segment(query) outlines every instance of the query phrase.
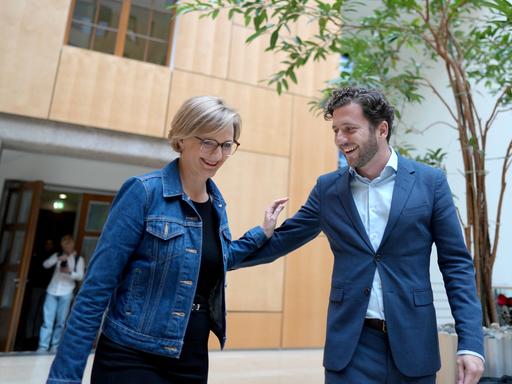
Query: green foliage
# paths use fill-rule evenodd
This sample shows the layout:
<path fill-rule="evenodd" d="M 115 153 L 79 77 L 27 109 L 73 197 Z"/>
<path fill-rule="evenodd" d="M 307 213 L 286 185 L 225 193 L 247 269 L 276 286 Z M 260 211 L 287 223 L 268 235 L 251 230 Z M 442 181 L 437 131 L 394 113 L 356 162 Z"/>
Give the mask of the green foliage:
<path fill-rule="evenodd" d="M 483 84 L 491 94 L 502 94 L 498 107 L 509 107 L 512 102 L 512 4 L 507 0 L 456 0 L 448 3 L 444 0 L 421 1 L 417 0 L 383 0 L 379 2 L 368 2 L 353 0 L 324 1 L 320 0 L 215 0 L 211 1 L 189 0 L 178 4 L 178 13 L 199 12 L 206 17 L 217 17 L 221 10 L 226 10 L 228 18 L 232 19 L 237 14 L 242 15 L 245 25 L 255 30 L 247 39 L 247 43 L 259 38 L 268 38 L 267 51 L 284 53 L 283 68 L 268 78 L 268 83 L 274 86 L 279 94 L 288 90 L 290 81 L 297 84 L 297 70 L 310 61 L 324 60 L 328 55 L 348 54 L 354 66 L 350 73 L 341 71 L 339 77 L 329 81 L 312 108 L 321 108 L 333 89 L 342 86 L 356 85 L 382 89 L 392 104 L 396 106 L 399 125 L 401 110 L 406 104 L 423 102 L 424 87 L 429 87 L 429 79 L 425 77 L 426 70 L 438 63 L 440 46 L 460 62 L 470 82 Z M 305 32 L 296 26 L 298 20 L 310 26 L 316 26 L 316 33 Z M 431 161 L 428 152 L 425 156 L 426 163 Z M 448 33 L 442 31 L 444 24 L 448 26 Z"/>
<path fill-rule="evenodd" d="M 464 61 L 470 79 L 481 82 L 493 93 L 500 92 L 506 84 L 512 84 L 512 39 L 511 35 L 512 15 L 512 4 L 507 0 L 484 1 L 480 0 L 453 0 L 447 8 L 444 0 L 424 2 L 416 0 L 387 0 L 369 3 L 378 5 L 373 9 L 368 10 L 368 2 L 341 0 L 334 1 L 308 0 L 216 0 L 212 1 L 190 0 L 177 4 L 178 12 L 201 12 L 204 17 L 217 17 L 221 9 L 226 9 L 229 19 L 238 14 L 243 15 L 245 25 L 253 28 L 254 33 L 248 37 L 247 42 L 268 35 L 268 50 L 285 54 L 284 69 L 273 75 L 268 81 L 280 92 L 287 89 L 288 80 L 296 83 L 296 70 L 311 60 L 324 60 L 327 55 L 349 53 L 355 68 L 351 76 L 341 76 L 329 86 L 342 86 L 354 83 L 371 87 L 379 87 L 392 99 L 419 103 L 422 99 L 420 88 L 424 85 L 423 70 L 439 59 L 434 47 L 436 43 L 434 33 L 426 20 L 435 27 L 445 22 L 449 23 L 453 41 L 449 49 L 460 50 L 460 60 Z M 317 33 L 306 35 L 294 28 L 294 24 L 300 19 L 317 26 Z M 512 92 L 508 92 L 503 104 L 509 104 Z"/>

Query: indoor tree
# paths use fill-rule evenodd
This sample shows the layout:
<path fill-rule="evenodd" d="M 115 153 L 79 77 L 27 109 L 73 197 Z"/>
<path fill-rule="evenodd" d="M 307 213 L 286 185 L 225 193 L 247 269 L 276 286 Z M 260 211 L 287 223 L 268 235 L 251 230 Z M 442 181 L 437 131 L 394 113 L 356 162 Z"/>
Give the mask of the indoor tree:
<path fill-rule="evenodd" d="M 231 20 L 237 13 L 254 32 L 247 40 L 268 39 L 267 51 L 284 53 L 281 69 L 268 80 L 280 93 L 287 90 L 290 82 L 298 83 L 296 71 L 310 61 L 324 60 L 332 54 L 351 59 L 351 70 L 340 70 L 340 76 L 329 83 L 324 91 L 324 97 L 334 87 L 356 84 L 382 89 L 394 104 L 421 103 L 427 90 L 438 97 L 448 112 L 450 120 L 447 124 L 454 127 L 458 133 L 464 170 L 466 199 L 466 218 L 461 218 L 467 246 L 473 256 L 478 290 L 481 300 L 485 325 L 497 321 L 495 298 L 492 289 L 492 271 L 498 248 L 502 210 L 506 187 L 506 177 L 512 161 L 512 133 L 504 138 L 508 141 L 503 158 L 497 209 L 495 213 L 489 212 L 486 185 L 486 148 L 489 134 L 497 117 L 512 110 L 512 4 L 507 0 L 385 0 L 371 3 L 349 0 L 322 1 L 318 0 L 188 0 L 177 4 L 178 12 L 200 12 L 202 16 L 215 18 L 224 11 Z M 445 72 L 451 92 L 448 97 L 428 78 L 428 69 L 439 64 Z M 475 102 L 477 86 L 495 100 L 490 116 L 482 116 Z M 295 26 L 300 19 L 316 25 L 316 33 L 304 35 Z M 443 154 L 432 150 L 428 157 L 435 162 Z M 494 229 L 489 225 L 491 218 L 496 223 Z"/>

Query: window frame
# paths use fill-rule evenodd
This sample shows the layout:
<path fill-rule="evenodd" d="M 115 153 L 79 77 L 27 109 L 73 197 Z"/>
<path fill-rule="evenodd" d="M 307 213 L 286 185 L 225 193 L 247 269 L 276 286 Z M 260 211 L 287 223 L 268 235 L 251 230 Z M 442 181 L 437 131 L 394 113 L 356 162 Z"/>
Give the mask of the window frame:
<path fill-rule="evenodd" d="M 167 48 L 165 64 L 158 64 L 148 61 L 124 57 L 124 49 L 127 36 L 130 13 L 132 4 L 132 0 L 120 0 L 121 4 L 121 8 L 119 18 L 119 24 L 117 28 L 117 32 L 116 41 L 113 54 L 112 55 L 131 60 L 134 60 L 151 64 L 169 66 L 171 57 L 172 46 L 174 37 L 176 14 L 174 8 L 171 12 L 171 16 L 168 33 L 167 42 Z M 64 37 L 64 45 L 69 45 L 69 41 L 70 33 L 73 21 L 73 16 L 76 5 L 76 0 L 71 0 L 69 9 L 66 29 Z M 92 50 L 92 51 L 101 53 L 103 52 L 88 48 L 80 48 L 83 49 Z M 147 43 L 146 46 L 144 55 L 146 58 L 148 48 Z M 152 11 L 150 15 L 153 15 L 155 8 L 148 8 Z M 92 37 L 94 43 L 94 33 Z M 96 11 L 99 12 L 99 6 Z"/>

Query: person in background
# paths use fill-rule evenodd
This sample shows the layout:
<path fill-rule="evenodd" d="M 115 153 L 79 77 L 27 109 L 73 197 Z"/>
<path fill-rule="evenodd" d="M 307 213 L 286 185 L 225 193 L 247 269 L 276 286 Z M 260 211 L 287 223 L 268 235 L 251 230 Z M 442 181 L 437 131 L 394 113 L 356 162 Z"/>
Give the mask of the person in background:
<path fill-rule="evenodd" d="M 75 251 L 75 244 L 73 238 L 69 235 L 64 235 L 61 240 L 62 253 L 54 253 L 42 263 L 45 269 L 55 268 L 51 279 L 46 291 L 46 295 L 43 307 L 43 323 L 40 329 L 38 353 L 47 351 L 55 352 L 59 344 L 71 303 L 73 299 L 73 294 L 77 281 L 82 281 L 84 274 L 84 261 L 83 257 L 78 257 Z"/>
<path fill-rule="evenodd" d="M 89 354 L 106 310 L 92 368 L 91 379 L 92 384 L 115 383 L 143 383 L 202 384 L 208 381 L 208 339 L 211 330 L 218 337 L 222 348 L 226 339 L 225 275 L 228 263 L 239 253 L 251 253 L 265 243 L 272 234 L 277 218 L 287 199 L 276 200 L 266 209 L 263 224 L 248 231 L 239 240 L 232 240 L 226 213 L 226 203 L 212 178 L 237 149 L 241 126 L 240 115 L 217 97 L 199 96 L 186 100 L 173 118 L 169 135 L 170 145 L 180 156 L 163 168 L 145 175 L 130 178 L 119 190 L 88 268 L 88 272 L 72 311 L 63 339 L 49 373 L 48 384 L 80 383 Z"/>

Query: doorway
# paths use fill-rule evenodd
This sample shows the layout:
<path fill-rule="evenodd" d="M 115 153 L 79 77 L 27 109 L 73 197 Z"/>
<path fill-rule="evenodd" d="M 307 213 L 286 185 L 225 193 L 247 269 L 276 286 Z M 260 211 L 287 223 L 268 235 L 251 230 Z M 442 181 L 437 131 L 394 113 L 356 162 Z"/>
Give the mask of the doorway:
<path fill-rule="evenodd" d="M 0 297 L 7 298 L 10 305 L 3 308 L 2 318 L 6 320 L 0 324 L 0 351 L 29 351 L 38 349 L 39 330 L 42 322 L 42 309 L 46 293 L 46 289 L 53 274 L 53 269 L 46 270 L 42 265 L 43 261 L 54 253 L 60 251 L 60 238 L 65 235 L 72 235 L 75 240 L 77 253 L 85 258 L 85 266 L 94 250 L 109 209 L 114 194 L 108 192 L 92 193 L 88 191 L 64 187 L 45 185 L 41 182 L 37 182 L 37 193 L 32 192 L 30 204 L 26 201 L 22 208 L 18 199 L 11 196 L 24 196 L 21 191 L 33 186 L 32 182 L 6 181 L 3 194 L 2 215 L 2 226 L 0 230 L 0 272 L 4 281 L 3 285 L 0 289 Z M 23 222 L 25 231 L 19 231 L 20 224 L 12 222 L 18 211 L 29 212 L 22 214 L 27 217 Z M 12 233 L 28 233 L 28 236 L 17 235 L 18 243 L 11 241 Z M 23 252 L 15 251 L 21 247 Z"/>

